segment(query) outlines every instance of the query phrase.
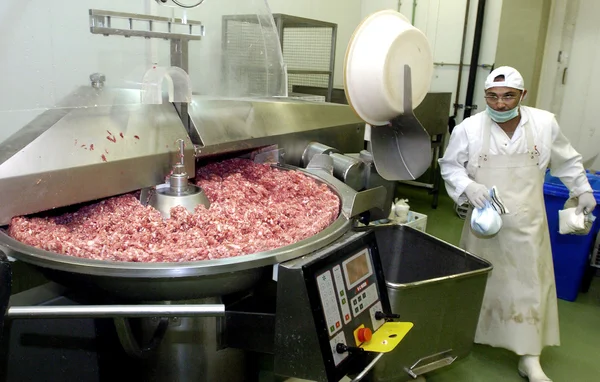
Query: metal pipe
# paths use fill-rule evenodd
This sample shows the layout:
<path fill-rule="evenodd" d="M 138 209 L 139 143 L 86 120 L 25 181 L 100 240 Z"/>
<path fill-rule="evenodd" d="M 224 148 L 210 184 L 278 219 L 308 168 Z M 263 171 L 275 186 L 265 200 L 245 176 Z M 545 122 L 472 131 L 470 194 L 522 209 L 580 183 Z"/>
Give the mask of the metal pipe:
<path fill-rule="evenodd" d="M 329 70 L 330 70 L 328 82 L 328 88 L 327 93 L 326 102 L 331 102 L 333 95 L 333 87 L 335 64 L 335 56 L 337 40 L 337 25 L 332 27 L 332 31 L 330 55 L 330 65 Z"/>
<path fill-rule="evenodd" d="M 225 315 L 225 307 L 223 304 L 187 305 L 156 305 L 84 305 L 78 306 L 74 305 L 56 306 L 13 306 L 8 308 L 6 315 L 7 319 L 26 319 L 49 318 L 105 318 L 128 317 L 182 317 L 186 316 L 201 317 L 220 317 Z"/>
<path fill-rule="evenodd" d="M 414 27 L 415 23 L 415 17 L 417 4 L 417 0 L 413 0 L 412 12 L 411 19 L 411 23 Z"/>
<path fill-rule="evenodd" d="M 472 65 L 468 64 L 454 63 L 438 62 L 434 62 L 434 65 L 437 66 L 464 66 L 469 67 Z M 477 66 L 481 68 L 490 68 L 490 69 L 494 67 L 494 64 L 478 64 Z"/>
<path fill-rule="evenodd" d="M 469 74 L 469 78 L 465 103 L 464 118 L 465 119 L 471 116 L 473 97 L 477 72 L 478 68 L 477 68 L 479 56 L 483 26 L 485 8 L 486 0 L 479 0 L 476 21 L 472 54 L 471 59 L 471 66 Z"/>
<path fill-rule="evenodd" d="M 370 364 L 366 366 L 364 370 L 353 379 L 352 378 L 352 382 L 357 382 L 362 380 L 370 371 L 381 358 L 382 358 L 385 353 L 379 353 Z"/>
<path fill-rule="evenodd" d="M 470 0 L 467 0 L 464 19 L 463 32 L 461 47 L 458 73 L 457 86 L 454 105 L 454 111 L 453 118 L 456 118 L 458 113 L 460 92 L 462 79 L 463 62 L 464 58 L 464 54 L 466 43 L 466 38 L 468 25 L 468 21 L 470 6 Z"/>

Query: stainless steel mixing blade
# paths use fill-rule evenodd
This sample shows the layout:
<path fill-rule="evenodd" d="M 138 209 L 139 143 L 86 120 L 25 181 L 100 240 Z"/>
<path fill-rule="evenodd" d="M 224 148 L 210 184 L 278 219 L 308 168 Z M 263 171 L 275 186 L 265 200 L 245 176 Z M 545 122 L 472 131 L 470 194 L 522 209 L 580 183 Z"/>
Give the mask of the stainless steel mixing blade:
<path fill-rule="evenodd" d="M 376 170 L 385 180 L 414 180 L 423 174 L 430 165 L 432 156 L 431 143 L 431 138 L 413 113 L 412 96 L 412 79 L 410 66 L 404 65 L 404 94 L 403 101 L 404 113 L 390 121 L 389 126 L 375 126 L 371 128 L 371 149 Z"/>
<path fill-rule="evenodd" d="M 146 189 L 142 190 L 140 197 L 141 204 L 148 204 L 157 209 L 164 218 L 169 218 L 171 209 L 176 206 L 182 206 L 192 214 L 197 205 L 203 204 L 208 210 L 210 202 L 201 188 L 188 182 L 188 175 L 185 170 L 184 161 L 184 141 L 180 139 L 178 142 L 180 146 L 180 161 L 174 165 L 167 184 L 157 186 L 153 189 Z"/>

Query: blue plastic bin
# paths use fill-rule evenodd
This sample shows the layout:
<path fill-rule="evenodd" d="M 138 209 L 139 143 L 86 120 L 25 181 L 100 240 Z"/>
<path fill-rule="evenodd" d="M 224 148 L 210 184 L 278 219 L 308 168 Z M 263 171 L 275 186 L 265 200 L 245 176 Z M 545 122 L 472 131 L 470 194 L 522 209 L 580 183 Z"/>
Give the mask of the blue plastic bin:
<path fill-rule="evenodd" d="M 569 191 L 558 178 L 552 177 L 548 171 L 545 179 L 544 190 L 545 204 L 548 220 L 552 250 L 557 291 L 558 298 L 569 301 L 574 301 L 577 297 L 585 270 L 589 261 L 589 253 L 595 237 L 600 228 L 600 173 L 588 173 L 588 178 L 593 189 L 595 198 L 599 205 L 595 209 L 594 214 L 597 218 L 589 235 L 559 235 L 559 224 L 558 211 L 563 209 L 564 203 L 569 199 Z"/>

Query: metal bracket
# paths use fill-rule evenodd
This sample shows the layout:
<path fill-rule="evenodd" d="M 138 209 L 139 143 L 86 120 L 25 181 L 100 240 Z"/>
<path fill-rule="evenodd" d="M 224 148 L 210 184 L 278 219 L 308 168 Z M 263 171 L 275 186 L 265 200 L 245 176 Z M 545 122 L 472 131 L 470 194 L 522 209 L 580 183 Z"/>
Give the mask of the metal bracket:
<path fill-rule="evenodd" d="M 200 21 L 188 20 L 184 21 L 180 19 L 139 14 L 89 9 L 89 15 L 90 31 L 94 34 L 101 34 L 106 36 L 113 35 L 120 35 L 126 37 L 160 38 L 170 40 L 199 40 L 205 35 L 205 31 L 204 27 Z M 112 25 L 115 19 L 127 20 L 128 28 L 113 28 Z M 173 32 L 173 26 L 184 26 L 188 28 L 187 33 L 183 33 Z M 155 24 L 167 24 L 167 32 L 156 31 Z M 134 29 L 134 21 L 136 25 L 139 24 L 145 25 L 147 29 Z"/>
<path fill-rule="evenodd" d="M 411 69 L 409 65 L 404 65 L 404 75 L 403 114 L 391 120 L 389 126 L 380 126 L 371 128 L 371 148 L 376 170 L 385 180 L 414 180 L 421 176 L 430 166 L 432 156 L 431 149 L 431 138 L 413 112 L 412 87 L 412 80 Z"/>
<path fill-rule="evenodd" d="M 188 63 L 188 46 L 190 40 L 200 40 L 205 34 L 205 26 L 199 21 L 139 14 L 90 9 L 89 12 L 89 20 L 90 30 L 92 34 L 101 34 L 105 36 L 116 35 L 123 36 L 127 38 L 131 37 L 158 38 L 170 40 L 170 58 L 171 66 L 176 66 L 189 73 Z M 174 105 L 186 130 L 190 133 L 191 131 L 190 121 L 188 113 L 188 105 L 183 102 L 177 102 Z M 126 20 L 128 28 L 113 28 L 113 20 Z M 156 24 L 166 24 L 167 31 L 157 31 Z M 179 28 L 184 27 L 187 29 L 186 33 L 176 32 L 172 31 L 174 26 Z M 144 29 L 135 29 L 139 24 L 146 27 Z"/>

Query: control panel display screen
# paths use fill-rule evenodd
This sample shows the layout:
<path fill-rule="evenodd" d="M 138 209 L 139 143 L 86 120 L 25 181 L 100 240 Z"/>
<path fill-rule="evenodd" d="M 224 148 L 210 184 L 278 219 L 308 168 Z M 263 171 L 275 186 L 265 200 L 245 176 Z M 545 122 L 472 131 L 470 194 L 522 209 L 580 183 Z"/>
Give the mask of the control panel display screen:
<path fill-rule="evenodd" d="M 355 284 L 358 280 L 362 279 L 365 275 L 369 274 L 369 263 L 365 252 L 361 256 L 357 257 L 346 264 L 346 271 L 348 275 L 348 279 L 351 285 Z"/>
<path fill-rule="evenodd" d="M 357 254 L 351 257 L 347 260 L 343 262 L 344 269 L 348 286 L 348 290 L 352 288 L 362 281 L 369 277 L 373 273 L 371 263 L 369 256 L 368 249 L 364 249 Z"/>

